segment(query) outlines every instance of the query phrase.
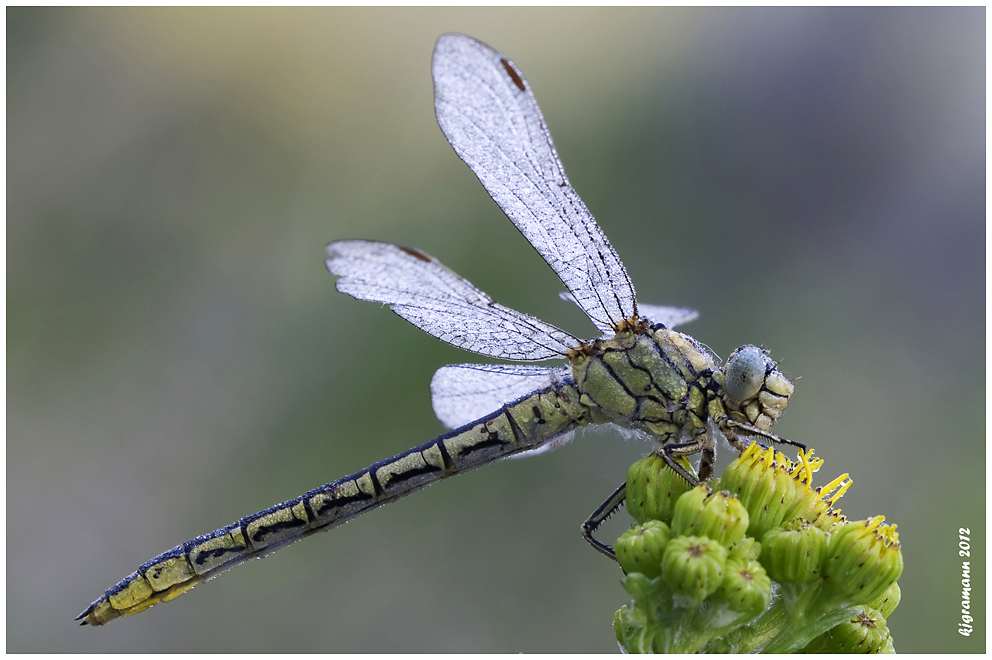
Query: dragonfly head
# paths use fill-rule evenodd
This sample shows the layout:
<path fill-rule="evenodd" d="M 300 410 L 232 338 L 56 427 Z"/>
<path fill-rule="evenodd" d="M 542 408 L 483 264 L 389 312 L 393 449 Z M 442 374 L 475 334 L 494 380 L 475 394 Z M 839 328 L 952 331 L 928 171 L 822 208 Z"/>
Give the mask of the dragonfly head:
<path fill-rule="evenodd" d="M 792 383 L 777 369 L 777 365 L 770 357 L 768 351 L 752 345 L 746 345 L 738 348 L 731 354 L 722 370 L 715 375 L 716 380 L 723 385 L 725 403 L 730 410 L 737 413 L 734 417 L 742 416 L 750 423 L 767 430 L 782 414 L 794 389 Z"/>

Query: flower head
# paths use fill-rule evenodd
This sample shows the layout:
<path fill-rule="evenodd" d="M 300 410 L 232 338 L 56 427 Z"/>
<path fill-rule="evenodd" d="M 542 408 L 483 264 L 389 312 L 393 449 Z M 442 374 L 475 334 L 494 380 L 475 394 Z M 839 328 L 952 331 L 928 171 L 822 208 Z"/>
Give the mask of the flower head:
<path fill-rule="evenodd" d="M 672 522 L 672 532 L 678 536 L 705 536 L 718 542 L 728 548 L 743 538 L 748 527 L 748 512 L 737 498 L 726 491 L 713 491 L 703 483 L 680 497 L 675 504 Z"/>
<path fill-rule="evenodd" d="M 620 536 L 615 545 L 615 552 L 617 560 L 626 573 L 640 573 L 650 578 L 658 577 L 661 573 L 664 548 L 672 537 L 672 533 L 668 526 L 663 522 L 655 520 L 650 520 L 641 525 L 635 525 Z"/>
<path fill-rule="evenodd" d="M 748 513 L 750 524 L 748 530 L 748 535 L 760 540 L 764 533 L 780 525 L 795 499 L 796 483 L 788 464 L 784 463 L 784 455 L 778 460 L 773 450 L 762 450 L 757 443 L 752 443 L 725 471 L 720 483 L 721 488 L 735 494 L 744 505 Z"/>
<path fill-rule="evenodd" d="M 761 560 L 771 577 L 778 582 L 795 584 L 811 582 L 822 577 L 822 566 L 825 559 L 828 536 L 825 532 L 804 521 L 795 521 L 782 528 L 769 531 L 763 538 Z"/>
<path fill-rule="evenodd" d="M 721 544 L 706 537 L 679 536 L 671 540 L 665 548 L 663 564 L 663 574 L 665 581 L 674 592 L 687 597 L 693 601 L 700 603 L 717 589 L 722 582 L 724 566 L 727 556 L 727 549 Z"/>
<path fill-rule="evenodd" d="M 771 581 L 761 564 L 755 561 L 728 558 L 724 566 L 724 577 L 715 595 L 720 600 L 724 602 L 732 611 L 757 615 L 767 608 L 771 600 Z"/>
<path fill-rule="evenodd" d="M 828 549 L 828 556 L 825 567 L 827 588 L 834 595 L 856 603 L 868 603 L 880 598 L 901 575 L 903 568 L 903 559 L 895 525 L 883 525 L 884 516 L 877 516 L 863 521 L 848 522 L 832 533 Z"/>

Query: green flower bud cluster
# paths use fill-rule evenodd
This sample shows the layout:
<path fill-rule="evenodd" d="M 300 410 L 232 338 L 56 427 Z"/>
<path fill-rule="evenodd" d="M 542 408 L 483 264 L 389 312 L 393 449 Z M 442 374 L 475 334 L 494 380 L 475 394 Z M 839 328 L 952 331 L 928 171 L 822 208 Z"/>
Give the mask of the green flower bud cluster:
<path fill-rule="evenodd" d="M 886 622 L 902 596 L 896 583 L 904 564 L 895 526 L 884 525 L 882 516 L 850 522 L 833 506 L 852 483 L 846 474 L 820 488 L 812 488 L 812 475 L 823 463 L 809 454 L 794 463 L 781 453 L 753 443 L 719 478 L 692 488 L 654 453 L 629 469 L 626 492 L 628 510 L 637 523 L 617 539 L 616 557 L 626 576 L 622 584 L 635 601 L 615 613 L 614 629 L 621 647 L 628 652 L 894 652 Z"/>

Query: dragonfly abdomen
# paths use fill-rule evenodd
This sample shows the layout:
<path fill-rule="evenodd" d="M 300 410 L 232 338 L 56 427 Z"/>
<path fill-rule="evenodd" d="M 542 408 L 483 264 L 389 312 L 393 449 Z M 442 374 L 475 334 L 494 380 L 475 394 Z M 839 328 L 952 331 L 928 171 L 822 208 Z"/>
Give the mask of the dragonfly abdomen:
<path fill-rule="evenodd" d="M 143 611 L 157 603 L 172 600 L 196 585 L 253 558 L 263 556 L 312 534 L 331 529 L 367 511 L 414 492 L 444 478 L 494 461 L 509 455 L 541 447 L 584 422 L 584 410 L 573 382 L 568 381 L 533 393 L 467 425 L 390 458 L 374 463 L 365 469 L 177 546 L 141 565 L 138 570 L 114 586 L 76 618 L 90 625 L 102 625 L 114 619 Z"/>

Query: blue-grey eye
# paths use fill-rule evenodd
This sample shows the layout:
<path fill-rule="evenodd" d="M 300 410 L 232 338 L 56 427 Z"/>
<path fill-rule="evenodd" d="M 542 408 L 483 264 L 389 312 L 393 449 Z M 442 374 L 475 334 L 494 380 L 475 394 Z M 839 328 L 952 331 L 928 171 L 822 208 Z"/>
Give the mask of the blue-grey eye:
<path fill-rule="evenodd" d="M 763 382 L 768 364 L 768 359 L 761 349 L 752 345 L 746 345 L 737 349 L 728 359 L 725 369 L 725 391 L 733 399 L 739 402 L 747 400 L 757 394 Z"/>

